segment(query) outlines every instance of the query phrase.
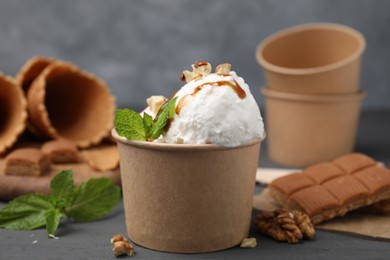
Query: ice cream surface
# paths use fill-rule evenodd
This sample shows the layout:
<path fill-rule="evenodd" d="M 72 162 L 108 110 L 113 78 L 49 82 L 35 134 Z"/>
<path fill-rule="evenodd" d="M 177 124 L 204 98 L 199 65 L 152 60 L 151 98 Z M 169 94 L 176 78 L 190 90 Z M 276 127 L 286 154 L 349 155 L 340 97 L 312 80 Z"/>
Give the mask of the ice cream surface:
<path fill-rule="evenodd" d="M 249 143 L 257 139 L 261 140 L 265 138 L 264 126 L 259 107 L 250 91 L 249 87 L 241 77 L 238 77 L 234 71 L 230 71 L 230 64 L 226 67 L 221 69 L 221 65 L 217 67 L 216 73 L 211 73 L 211 67 L 207 62 L 203 62 L 193 65 L 193 72 L 186 71 L 182 73 L 182 78 L 188 82 L 172 97 L 177 97 L 175 108 L 175 114 L 163 136 L 166 143 L 190 144 L 215 144 L 230 147 L 238 146 Z"/>

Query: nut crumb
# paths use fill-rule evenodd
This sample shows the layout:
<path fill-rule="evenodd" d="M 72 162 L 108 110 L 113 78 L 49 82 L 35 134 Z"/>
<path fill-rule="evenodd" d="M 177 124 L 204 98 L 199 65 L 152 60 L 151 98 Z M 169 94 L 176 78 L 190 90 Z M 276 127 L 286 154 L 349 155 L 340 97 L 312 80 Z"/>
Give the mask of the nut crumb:
<path fill-rule="evenodd" d="M 225 64 L 221 64 L 216 67 L 215 72 L 216 74 L 221 75 L 228 74 L 231 70 L 231 64 L 227 63 L 223 63 Z"/>
<path fill-rule="evenodd" d="M 243 248 L 254 248 L 258 245 L 257 244 L 256 238 L 245 238 L 241 243 L 240 247 Z"/>
<path fill-rule="evenodd" d="M 126 255 L 131 256 L 135 255 L 136 252 L 132 245 L 129 242 L 125 241 L 118 241 L 114 243 L 113 251 L 115 256 Z"/>
<path fill-rule="evenodd" d="M 191 81 L 199 78 L 205 76 L 209 75 L 211 72 L 212 68 L 211 64 L 205 61 L 201 61 L 203 62 L 195 62 L 195 63 L 191 65 L 192 69 L 192 72 L 187 70 L 184 70 L 179 78 L 183 81 L 187 82 L 187 83 Z"/>
<path fill-rule="evenodd" d="M 201 61 L 203 62 L 199 62 L 192 65 L 193 71 L 201 75 L 202 76 L 206 76 L 210 74 L 212 69 L 212 68 L 211 64 L 205 61 Z"/>
<path fill-rule="evenodd" d="M 168 100 L 163 96 L 152 96 L 148 98 L 147 99 L 146 101 L 150 109 L 153 113 L 157 113 L 160 109 L 165 103 Z"/>
<path fill-rule="evenodd" d="M 123 234 L 117 234 L 113 236 L 110 241 L 112 245 L 113 244 L 117 242 L 120 241 L 128 242 L 128 241 L 124 236 Z"/>

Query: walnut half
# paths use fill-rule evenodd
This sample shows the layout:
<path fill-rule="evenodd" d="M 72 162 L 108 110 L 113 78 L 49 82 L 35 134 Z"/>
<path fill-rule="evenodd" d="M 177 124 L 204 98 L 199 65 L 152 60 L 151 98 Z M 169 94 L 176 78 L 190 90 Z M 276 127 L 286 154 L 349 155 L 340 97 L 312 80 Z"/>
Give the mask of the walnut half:
<path fill-rule="evenodd" d="M 310 240 L 314 239 L 315 231 L 314 227 L 309 217 L 305 214 L 296 210 L 292 211 L 285 209 L 279 209 L 272 212 L 265 212 L 260 214 L 256 216 L 255 225 L 260 232 L 269 236 L 279 241 L 286 241 L 289 243 L 297 243 L 304 238 Z"/>

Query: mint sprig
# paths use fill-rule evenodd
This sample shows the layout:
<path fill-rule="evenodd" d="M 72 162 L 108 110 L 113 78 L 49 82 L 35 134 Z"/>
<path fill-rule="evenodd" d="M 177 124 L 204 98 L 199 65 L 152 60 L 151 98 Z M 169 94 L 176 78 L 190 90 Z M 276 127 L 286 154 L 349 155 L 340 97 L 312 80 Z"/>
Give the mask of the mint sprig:
<path fill-rule="evenodd" d="M 161 109 L 154 120 L 152 118 L 150 115 L 144 112 L 144 116 L 143 117 L 135 111 L 130 109 L 120 109 L 116 110 L 114 123 L 116 130 L 119 135 L 124 137 L 130 140 L 152 141 L 160 137 L 161 134 L 163 134 L 165 126 L 167 125 L 168 120 L 173 118 L 175 111 L 175 105 L 177 97 L 167 101 Z"/>
<path fill-rule="evenodd" d="M 83 183 L 75 189 L 73 181 L 73 174 L 71 170 L 65 170 L 56 175 L 51 182 L 50 189 L 52 195 L 30 194 L 20 196 L 11 201 L 0 210 L 0 227 L 13 230 L 31 230 L 45 226 L 49 236 L 53 237 L 59 225 L 62 218 L 67 217 L 74 219 L 76 221 L 92 221 L 101 218 L 114 208 L 120 199 L 120 188 L 113 184 L 111 179 L 105 178 L 100 178 L 92 179 Z"/>

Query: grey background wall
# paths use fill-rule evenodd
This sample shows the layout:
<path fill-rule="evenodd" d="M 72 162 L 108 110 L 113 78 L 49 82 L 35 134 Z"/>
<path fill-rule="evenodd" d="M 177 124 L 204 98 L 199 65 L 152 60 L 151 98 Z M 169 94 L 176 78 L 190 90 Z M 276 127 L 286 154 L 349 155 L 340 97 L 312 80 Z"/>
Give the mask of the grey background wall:
<path fill-rule="evenodd" d="M 153 94 L 160 94 L 168 96 L 182 85 L 178 78 L 183 69 L 188 69 L 195 59 L 208 61 L 214 64 L 225 62 L 231 63 L 238 74 L 245 78 L 260 105 L 263 99 L 258 92 L 259 87 L 265 83 L 261 70 L 254 57 L 255 48 L 262 39 L 274 32 L 289 26 L 310 22 L 333 22 L 351 26 L 362 32 L 367 40 L 367 48 L 363 57 L 362 80 L 361 88 L 368 94 L 363 104 L 364 109 L 390 109 L 390 1 L 386 0 L 257 0 L 224 1 L 178 0 L 138 0 L 134 1 L 122 0 L 87 0 L 75 1 L 53 0 L 0 0 L 0 71 L 13 76 L 27 59 L 35 55 L 46 55 L 70 61 L 106 80 L 117 100 L 119 105 L 137 108 L 143 107 L 145 98 Z"/>

